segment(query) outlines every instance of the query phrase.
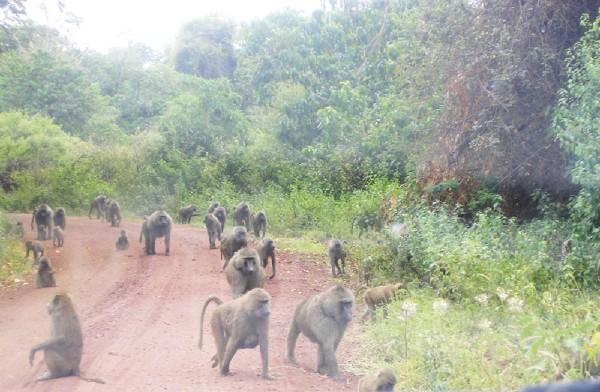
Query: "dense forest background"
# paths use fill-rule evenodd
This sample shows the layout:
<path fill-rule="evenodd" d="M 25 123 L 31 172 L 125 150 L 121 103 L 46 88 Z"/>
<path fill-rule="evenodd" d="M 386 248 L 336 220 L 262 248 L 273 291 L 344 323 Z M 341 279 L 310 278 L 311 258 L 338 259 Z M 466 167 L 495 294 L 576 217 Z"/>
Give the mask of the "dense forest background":
<path fill-rule="evenodd" d="M 268 212 L 270 230 L 282 239 L 301 236 L 318 242 L 333 236 L 352 238 L 351 255 L 356 270 L 372 272 L 376 283 L 398 278 L 410 283 L 407 297 L 423 311 L 409 320 L 410 306 L 399 308 L 406 317 L 379 324 L 365 333 L 364 366 L 376 357 L 403 372 L 402 386 L 435 390 L 516 387 L 526 382 L 597 374 L 600 339 L 597 307 L 600 264 L 600 36 L 599 1 L 505 0 L 377 0 L 331 2 L 308 17 L 288 10 L 242 26 L 215 17 L 186 22 L 164 54 L 137 43 L 102 54 L 78 49 L 57 31 L 25 20 L 19 1 L 0 2 L 6 18 L 0 31 L 0 207 L 9 211 L 29 211 L 42 201 L 81 214 L 98 193 L 118 199 L 128 215 L 136 217 L 162 206 L 173 212 L 190 201 L 204 207 L 217 199 L 229 209 L 242 199 Z M 357 240 L 357 225 L 383 231 Z M 571 253 L 560 252 L 567 238 L 574 244 Z M 316 248 L 313 243 L 298 242 L 306 253 Z"/>

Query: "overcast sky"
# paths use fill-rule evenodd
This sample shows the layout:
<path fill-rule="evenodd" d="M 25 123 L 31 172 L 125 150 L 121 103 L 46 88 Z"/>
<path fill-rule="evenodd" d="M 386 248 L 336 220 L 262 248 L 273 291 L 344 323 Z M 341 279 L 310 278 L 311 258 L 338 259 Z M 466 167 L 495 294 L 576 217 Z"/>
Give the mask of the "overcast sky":
<path fill-rule="evenodd" d="M 60 18 L 55 0 L 29 0 L 28 12 L 32 18 L 40 23 L 58 28 L 80 47 L 104 51 L 112 47 L 125 46 L 130 42 L 143 42 L 156 49 L 160 49 L 173 42 L 181 25 L 194 18 L 213 15 L 229 18 L 237 22 L 245 22 L 262 17 L 272 12 L 290 8 L 300 10 L 307 14 L 320 7 L 321 0 L 218 0 L 214 1 L 200 0 L 172 0 L 166 1 L 144 0 L 63 0 L 67 11 L 82 19 L 78 28 L 62 21 L 64 14 Z"/>

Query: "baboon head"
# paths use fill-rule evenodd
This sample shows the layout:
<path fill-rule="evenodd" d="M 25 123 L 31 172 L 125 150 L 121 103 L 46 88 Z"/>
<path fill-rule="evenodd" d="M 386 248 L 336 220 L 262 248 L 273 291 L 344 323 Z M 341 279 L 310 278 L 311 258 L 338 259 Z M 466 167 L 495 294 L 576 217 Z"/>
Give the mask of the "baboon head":
<path fill-rule="evenodd" d="M 209 225 L 210 220 L 211 222 L 210 218 L 210 214 L 206 214 L 203 220 L 203 222 L 207 225 Z"/>
<path fill-rule="evenodd" d="M 42 220 L 50 215 L 49 206 L 45 204 L 41 204 L 38 208 L 37 213 L 37 218 L 41 219 Z"/>
<path fill-rule="evenodd" d="M 234 267 L 245 275 L 253 274 L 259 267 L 260 263 L 260 258 L 256 250 L 247 247 L 239 250 L 234 256 Z"/>
<path fill-rule="evenodd" d="M 155 225 L 156 228 L 166 228 L 170 226 L 170 220 L 168 216 L 165 212 L 161 210 L 156 220 Z"/>
<path fill-rule="evenodd" d="M 121 230 L 120 232 L 120 236 L 123 237 L 127 237 L 126 231 L 125 230 Z"/>
<path fill-rule="evenodd" d="M 325 295 L 325 299 L 322 304 L 323 313 L 329 317 L 334 319 L 341 324 L 346 324 L 352 320 L 352 314 L 354 302 L 354 297 L 351 291 L 339 285 L 337 285 L 322 293 Z"/>
<path fill-rule="evenodd" d="M 47 310 L 50 315 L 66 310 L 73 309 L 73 306 L 71 298 L 69 294 L 65 292 L 58 292 L 53 298 L 47 305 Z"/>
<path fill-rule="evenodd" d="M 241 226 L 237 226 L 233 228 L 233 239 L 234 243 L 238 246 L 247 246 L 247 231 L 245 227 Z"/>
<path fill-rule="evenodd" d="M 275 247 L 273 239 L 267 238 L 263 240 L 263 244 L 266 250 L 271 251 L 275 250 Z"/>
<path fill-rule="evenodd" d="M 269 294 L 263 289 L 259 288 L 254 289 L 245 294 L 246 297 L 250 297 L 252 300 L 250 304 L 251 308 L 250 314 L 253 314 L 255 318 L 260 319 L 267 318 L 270 314 L 270 304 L 271 298 Z"/>

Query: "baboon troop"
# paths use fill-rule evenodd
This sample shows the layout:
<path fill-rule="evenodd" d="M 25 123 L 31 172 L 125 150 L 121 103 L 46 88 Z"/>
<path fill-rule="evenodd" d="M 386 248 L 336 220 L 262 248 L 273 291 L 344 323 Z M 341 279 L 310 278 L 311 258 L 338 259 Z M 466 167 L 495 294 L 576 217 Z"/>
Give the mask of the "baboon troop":
<path fill-rule="evenodd" d="M 384 368 L 379 370 L 374 374 L 367 375 L 363 377 L 359 380 L 358 392 L 393 392 L 395 385 L 397 381 L 395 376 L 392 370 L 388 368 Z"/>
<path fill-rule="evenodd" d="M 64 208 L 62 207 L 58 207 L 54 213 L 53 221 L 54 225 L 59 227 L 64 231 L 66 228 L 66 213 Z"/>
<path fill-rule="evenodd" d="M 266 232 L 267 220 L 266 215 L 263 211 L 259 211 L 256 215 L 252 214 L 251 219 L 254 234 L 257 238 L 260 237 L 260 238 L 264 237 Z"/>
<path fill-rule="evenodd" d="M 207 213 L 212 214 L 213 214 L 218 207 L 220 207 L 220 203 L 218 202 L 212 202 L 209 206 Z"/>
<path fill-rule="evenodd" d="M 226 209 L 222 206 L 217 206 L 212 214 L 216 216 L 219 221 L 221 225 L 221 229 L 223 233 L 225 229 L 226 218 L 227 214 L 226 213 Z"/>
<path fill-rule="evenodd" d="M 221 241 L 221 225 L 218 219 L 213 215 L 213 214 L 209 213 L 205 215 L 203 222 L 205 223 L 209 239 L 209 245 L 210 249 L 216 249 L 216 239 L 220 239 L 218 240 Z"/>
<path fill-rule="evenodd" d="M 230 375 L 230 363 L 238 349 L 250 349 L 259 346 L 262 362 L 262 377 L 270 380 L 268 364 L 268 337 L 271 296 L 262 288 L 255 288 L 242 296 L 224 304 L 217 296 L 209 296 L 202 307 L 200 326 L 199 348 L 203 347 L 203 323 L 207 306 L 212 302 L 216 302 L 218 306 L 212 313 L 210 324 L 217 351 L 212 360 L 212 367 L 218 367 L 221 375 Z"/>
<path fill-rule="evenodd" d="M 230 261 L 229 265 L 225 269 L 225 273 L 227 281 L 231 287 L 233 298 L 237 298 L 249 291 L 255 288 L 262 288 L 265 280 L 265 275 L 263 270 L 258 252 L 252 248 L 244 247 L 236 252 Z"/>
<path fill-rule="evenodd" d="M 110 200 L 107 205 L 106 210 L 107 208 L 107 219 L 111 224 L 112 227 L 117 227 L 119 226 L 122 219 L 121 215 L 121 211 L 119 203 L 115 200 Z"/>
<path fill-rule="evenodd" d="M 54 271 L 51 266 L 49 260 L 46 256 L 42 256 L 38 261 L 39 265 L 37 273 L 36 284 L 36 288 L 56 287 L 56 284 L 54 276 Z"/>
<path fill-rule="evenodd" d="M 127 250 L 129 247 L 129 242 L 128 238 L 127 233 L 125 230 L 121 230 L 117 240 L 116 243 L 116 250 Z"/>
<path fill-rule="evenodd" d="M 49 371 L 36 380 L 39 381 L 70 376 L 77 376 L 86 381 L 90 381 L 104 384 L 104 381 L 97 379 L 91 379 L 81 376 L 79 368 L 83 349 L 83 337 L 79 320 L 74 308 L 71 297 L 66 292 L 56 294 L 47 306 L 48 312 L 52 319 L 51 324 L 51 338 L 32 347 L 29 354 L 29 364 L 33 366 L 35 355 L 37 351 L 44 351 L 44 361 Z"/>
<path fill-rule="evenodd" d="M 340 240 L 336 239 L 332 239 L 329 243 L 328 250 L 329 259 L 333 276 L 341 275 L 345 273 L 345 259 L 347 255 L 344 244 Z M 341 269 L 339 263 L 341 260 Z"/>
<path fill-rule="evenodd" d="M 56 247 L 62 247 L 64 244 L 64 234 L 63 229 L 59 226 L 55 226 L 53 230 L 53 245 Z"/>
<path fill-rule="evenodd" d="M 264 238 L 261 243 L 257 250 L 259 254 L 261 262 L 261 265 L 265 270 L 270 258 L 272 265 L 272 275 L 268 278 L 271 279 L 275 278 L 276 272 L 275 247 L 273 240 L 269 238 Z"/>
<path fill-rule="evenodd" d="M 35 221 L 37 229 L 37 240 L 43 241 L 52 239 L 53 221 L 53 210 L 46 204 L 42 204 L 34 209 L 31 222 L 31 230 L 33 230 Z"/>
<path fill-rule="evenodd" d="M 88 216 L 91 220 L 92 215 L 92 211 L 96 213 L 96 219 L 103 219 L 105 218 L 105 214 L 107 202 L 108 198 L 104 195 L 98 195 L 92 202 L 89 211 Z"/>
<path fill-rule="evenodd" d="M 381 306 L 383 310 L 383 317 L 387 319 L 387 309 L 386 305 L 395 299 L 399 290 L 405 286 L 401 282 L 396 284 L 393 284 L 375 287 L 367 289 L 364 294 L 364 300 L 367 306 L 367 309 L 361 318 L 362 321 L 372 320 L 376 318 L 376 309 Z"/>
<path fill-rule="evenodd" d="M 244 202 L 240 202 L 237 206 L 234 212 L 234 221 L 237 226 L 244 226 L 248 232 L 250 230 L 250 217 L 251 213 L 248 204 Z"/>
<path fill-rule="evenodd" d="M 193 205 L 190 205 L 183 207 L 180 209 L 178 219 L 179 223 L 184 224 L 188 224 L 191 222 L 191 218 L 196 215 L 197 208 Z"/>
<path fill-rule="evenodd" d="M 165 247 L 165 254 L 169 256 L 170 250 L 170 236 L 173 223 L 171 218 L 167 212 L 163 210 L 157 210 L 149 216 L 144 216 L 144 220 L 140 234 L 140 243 L 143 237 L 145 238 L 145 254 L 152 255 L 156 254 L 155 245 L 156 239 L 164 237 Z"/>
<path fill-rule="evenodd" d="M 42 244 L 36 241 L 35 241 L 28 240 L 24 242 L 26 252 L 25 257 L 28 258 L 31 251 L 31 253 L 33 253 L 34 260 L 34 264 L 38 264 L 39 257 L 44 255 L 44 248 Z"/>
<path fill-rule="evenodd" d="M 222 269 L 224 270 L 235 252 L 244 247 L 248 246 L 247 239 L 247 232 L 244 226 L 236 226 L 232 229 L 231 233 L 223 238 L 220 245 L 221 255 L 221 259 L 224 259 L 224 263 Z"/>

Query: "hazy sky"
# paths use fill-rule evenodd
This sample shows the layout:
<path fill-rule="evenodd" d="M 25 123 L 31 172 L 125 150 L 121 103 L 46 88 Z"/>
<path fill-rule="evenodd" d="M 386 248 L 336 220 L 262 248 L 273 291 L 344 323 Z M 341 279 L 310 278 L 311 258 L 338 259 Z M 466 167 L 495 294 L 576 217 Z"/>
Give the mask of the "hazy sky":
<path fill-rule="evenodd" d="M 80 46 L 102 51 L 115 46 L 125 46 L 130 42 L 143 42 L 156 49 L 160 49 L 166 45 L 172 43 L 181 25 L 194 18 L 210 15 L 218 15 L 239 22 L 246 22 L 266 15 L 271 12 L 290 8 L 309 13 L 320 7 L 321 0 L 219 0 L 215 1 L 197 0 L 173 0 L 165 1 L 143 0 L 63 0 L 67 11 L 82 19 L 79 27 L 62 22 L 56 4 L 54 0 L 29 0 L 29 14 L 34 20 L 57 28 L 67 35 L 70 40 Z"/>

